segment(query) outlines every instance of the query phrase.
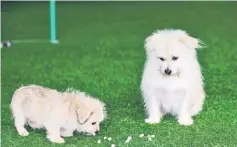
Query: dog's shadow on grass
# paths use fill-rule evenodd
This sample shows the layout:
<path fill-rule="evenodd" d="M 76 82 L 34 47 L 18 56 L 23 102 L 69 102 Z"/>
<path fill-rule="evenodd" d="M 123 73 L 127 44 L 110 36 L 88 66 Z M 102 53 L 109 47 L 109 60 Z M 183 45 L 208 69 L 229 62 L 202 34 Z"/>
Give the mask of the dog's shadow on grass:
<path fill-rule="evenodd" d="M 30 134 L 32 132 L 36 134 L 46 135 L 46 130 L 44 129 L 34 129 L 29 126 L 29 125 L 25 125 L 27 126 L 25 127 Z"/>

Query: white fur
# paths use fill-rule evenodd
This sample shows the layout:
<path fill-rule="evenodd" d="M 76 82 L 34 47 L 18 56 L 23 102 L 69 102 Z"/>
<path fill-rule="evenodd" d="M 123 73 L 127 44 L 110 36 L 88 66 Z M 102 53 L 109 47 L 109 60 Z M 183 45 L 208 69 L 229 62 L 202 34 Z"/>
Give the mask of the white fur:
<path fill-rule="evenodd" d="M 200 41 L 197 39 L 190 36 L 184 31 L 180 30 L 167 29 L 163 30 L 158 30 L 148 37 L 145 42 L 145 46 L 147 57 L 142 78 L 141 89 L 143 96 L 145 104 L 147 114 L 147 118 L 144 122 L 152 124 L 155 123 L 159 123 L 164 115 L 169 113 L 170 114 L 178 117 L 178 121 L 180 125 L 192 125 L 193 121 L 192 116 L 196 115 L 202 110 L 202 106 L 205 98 L 205 93 L 203 87 L 203 80 L 200 67 L 196 55 L 196 49 L 200 47 Z M 169 68 L 173 72 L 169 75 L 165 74 L 165 69 Z M 174 56 L 179 58 L 175 61 L 171 59 Z M 163 61 L 159 58 L 163 58 L 166 60 Z"/>
<path fill-rule="evenodd" d="M 14 118 L 16 128 L 19 135 L 24 136 L 29 135 L 28 131 L 23 127 L 28 123 L 33 129 L 40 128 L 45 128 L 47 131 L 47 137 L 51 142 L 60 143 L 66 142 L 60 136 L 66 137 L 73 136 L 73 132 L 75 131 L 87 133 L 89 135 L 95 135 L 100 129 L 99 125 L 106 117 L 105 104 L 98 100 L 89 96 L 82 92 L 76 90 L 70 89 L 64 92 L 61 92 L 40 86 L 34 85 L 30 85 L 28 86 L 24 86 L 15 91 L 11 103 L 11 107 Z M 94 126 L 91 124 L 95 122 Z"/>

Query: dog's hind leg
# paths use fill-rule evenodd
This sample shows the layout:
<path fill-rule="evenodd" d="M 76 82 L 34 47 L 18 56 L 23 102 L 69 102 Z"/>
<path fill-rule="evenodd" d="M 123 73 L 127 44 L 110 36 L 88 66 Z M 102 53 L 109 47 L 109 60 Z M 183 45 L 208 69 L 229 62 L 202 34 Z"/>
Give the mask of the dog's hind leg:
<path fill-rule="evenodd" d="M 29 134 L 29 133 L 25 128 L 25 126 L 24 128 L 26 122 L 26 118 L 25 118 L 24 114 L 21 109 L 17 109 L 17 107 L 15 109 L 14 107 L 12 111 L 13 111 L 15 126 L 19 135 L 22 136 L 28 136 Z"/>

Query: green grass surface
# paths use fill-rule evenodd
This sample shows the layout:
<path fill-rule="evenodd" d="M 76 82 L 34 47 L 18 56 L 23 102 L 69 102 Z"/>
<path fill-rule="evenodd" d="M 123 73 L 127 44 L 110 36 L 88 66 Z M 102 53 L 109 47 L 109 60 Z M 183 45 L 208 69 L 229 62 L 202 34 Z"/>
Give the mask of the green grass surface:
<path fill-rule="evenodd" d="M 237 18 L 237 2 L 95 2 L 82 3 L 76 2 L 57 2 L 57 21 L 60 44 L 54 45 L 47 43 L 23 43 L 15 44 L 10 48 L 5 48 L 1 50 L 2 67 L 1 72 L 2 87 L 1 96 L 1 141 L 3 147 L 48 147 L 55 146 L 78 147 L 108 147 L 110 143 L 96 144 L 97 140 L 109 135 L 113 138 L 112 142 L 118 146 L 133 147 L 171 147 L 175 146 L 182 147 L 236 147 L 237 143 Z M 207 97 L 202 113 L 195 118 L 195 124 L 190 127 L 181 127 L 173 117 L 167 116 L 157 125 L 149 125 L 144 123 L 145 116 L 143 104 L 139 89 L 145 56 L 144 46 L 144 40 L 153 30 L 160 28 L 177 28 L 184 29 L 193 36 L 202 39 L 209 47 L 197 52 L 205 79 Z M 99 98 L 107 104 L 108 118 L 101 126 L 101 130 L 97 137 L 89 137 L 79 134 L 66 139 L 66 144 L 58 145 L 48 142 L 44 131 L 28 129 L 31 134 L 27 137 L 20 137 L 16 132 L 9 108 L 12 94 L 21 84 L 36 84 L 64 91 L 68 87 L 74 87 Z M 23 2 L 13 3 L 2 3 L 2 40 L 21 39 L 49 39 L 48 2 Z M 152 142 L 136 137 L 141 133 L 157 135 Z M 135 138 L 127 145 L 123 143 L 130 134 Z"/>

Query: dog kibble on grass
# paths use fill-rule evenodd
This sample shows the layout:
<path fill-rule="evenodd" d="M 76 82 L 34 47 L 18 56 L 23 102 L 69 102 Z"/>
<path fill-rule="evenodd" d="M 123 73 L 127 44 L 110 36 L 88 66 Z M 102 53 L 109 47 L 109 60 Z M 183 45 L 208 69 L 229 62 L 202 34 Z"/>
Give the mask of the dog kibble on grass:
<path fill-rule="evenodd" d="M 141 138 L 139 139 L 144 138 L 149 140 L 147 141 L 152 141 L 152 137 L 153 138 L 156 136 L 154 135 L 149 135 L 141 134 L 135 139 L 137 139 Z M 132 136 L 128 136 L 126 140 L 125 139 L 125 144 L 127 144 L 134 138 Z M 112 139 L 111 137 L 108 137 L 104 136 L 103 138 L 104 140 L 108 140 L 110 143 Z M 103 143 L 102 142 L 100 139 L 96 142 L 99 144 Z M 115 147 L 116 145 L 115 144 L 111 144 L 111 147 Z"/>
<path fill-rule="evenodd" d="M 98 140 L 97 143 L 100 144 L 101 142 L 101 140 Z"/>
<path fill-rule="evenodd" d="M 151 139 L 155 137 L 155 135 L 147 135 L 148 140 L 151 141 L 153 140 Z"/>
<path fill-rule="evenodd" d="M 127 139 L 125 142 L 125 143 L 129 143 L 132 139 L 131 135 L 130 137 L 129 135 Z"/>
<path fill-rule="evenodd" d="M 144 134 L 140 134 L 139 137 L 142 138 L 144 137 Z"/>
<path fill-rule="evenodd" d="M 148 137 L 148 140 L 151 141 L 152 141 L 152 138 Z"/>
<path fill-rule="evenodd" d="M 109 136 L 108 141 L 111 141 L 113 139 L 110 137 Z"/>

